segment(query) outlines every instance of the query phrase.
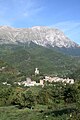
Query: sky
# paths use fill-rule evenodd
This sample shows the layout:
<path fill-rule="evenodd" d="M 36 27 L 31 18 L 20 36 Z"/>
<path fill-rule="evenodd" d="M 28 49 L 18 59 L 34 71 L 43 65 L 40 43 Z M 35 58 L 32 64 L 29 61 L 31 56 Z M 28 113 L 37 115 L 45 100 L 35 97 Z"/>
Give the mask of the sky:
<path fill-rule="evenodd" d="M 80 11 L 80 0 L 0 0 L 0 26 L 5 25 L 14 27 L 19 28 L 25 28 L 35 26 L 47 26 L 60 29 L 61 30 L 72 40 L 80 44 Z"/>

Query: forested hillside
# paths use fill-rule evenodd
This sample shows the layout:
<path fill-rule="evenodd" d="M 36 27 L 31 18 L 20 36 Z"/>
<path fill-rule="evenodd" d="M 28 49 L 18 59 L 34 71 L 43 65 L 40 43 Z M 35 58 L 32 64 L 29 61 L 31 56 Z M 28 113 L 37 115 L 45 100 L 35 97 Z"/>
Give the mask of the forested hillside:
<path fill-rule="evenodd" d="M 79 57 L 74 57 L 62 54 L 62 53 L 53 49 L 47 48 L 37 45 L 33 43 L 29 43 L 31 44 L 26 44 L 10 45 L 0 45 L 0 59 L 8 63 L 8 64 L 16 69 L 20 70 L 19 71 L 24 73 L 25 74 L 30 76 L 30 75 L 34 74 L 34 70 L 37 66 L 39 69 L 41 74 L 48 74 L 48 75 L 50 74 L 62 76 L 67 76 L 68 74 L 72 74 L 75 70 L 79 69 L 80 61 Z"/>

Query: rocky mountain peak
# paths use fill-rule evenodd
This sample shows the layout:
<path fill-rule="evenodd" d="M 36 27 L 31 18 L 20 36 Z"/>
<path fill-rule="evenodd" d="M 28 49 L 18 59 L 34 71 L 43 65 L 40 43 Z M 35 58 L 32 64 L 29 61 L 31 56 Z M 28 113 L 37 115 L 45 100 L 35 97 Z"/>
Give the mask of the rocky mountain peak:
<path fill-rule="evenodd" d="M 79 47 L 79 45 L 72 41 L 67 37 L 65 36 L 63 32 L 57 29 L 52 28 L 44 26 L 35 26 L 31 28 L 16 28 L 5 26 L 0 26 L 0 44 L 5 44 L 3 43 L 8 44 L 14 43 L 16 44 L 20 42 L 22 43 L 31 42 L 31 41 L 39 45 L 45 46 L 45 47 L 49 45 L 50 46 L 55 47 L 53 46 L 62 47 L 67 47 L 65 48 L 72 47 Z"/>

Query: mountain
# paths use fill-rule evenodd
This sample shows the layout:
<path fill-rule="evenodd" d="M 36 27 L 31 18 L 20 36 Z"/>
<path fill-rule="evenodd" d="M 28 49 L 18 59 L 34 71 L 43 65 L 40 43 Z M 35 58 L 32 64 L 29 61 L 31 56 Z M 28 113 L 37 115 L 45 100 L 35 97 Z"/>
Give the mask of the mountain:
<path fill-rule="evenodd" d="M 0 26 L 0 60 L 6 62 L 4 63 L 8 63 L 11 67 L 15 69 L 15 78 L 14 76 L 15 79 L 17 75 L 16 74 L 17 73 L 16 70 L 17 70 L 25 76 L 29 76 L 34 74 L 34 70 L 37 66 L 39 68 L 40 72 L 40 74 L 55 75 L 57 75 L 61 77 L 64 77 L 73 75 L 73 73 L 79 69 L 80 69 L 80 49 L 79 45 L 72 41 L 64 35 L 64 33 L 57 29 L 56 29 L 45 27 L 36 26 L 31 28 L 14 28 L 6 26 Z M 9 74 L 12 76 L 13 72 Z M 75 54 L 75 56 L 77 55 L 79 57 L 74 57 Z M 4 70 L 3 73 L 4 74 L 5 74 Z M 3 79 L 1 76 L 1 80 Z M 3 65 L 2 67 L 4 67 Z M 72 55 L 74 56 L 71 56 Z"/>
<path fill-rule="evenodd" d="M 41 26 L 37 26 L 30 28 L 14 28 L 6 26 L 0 26 L 0 44 L 15 44 L 22 43 L 26 43 L 30 44 L 30 42 L 37 43 L 35 44 L 47 47 L 49 46 L 50 47 L 56 47 L 63 48 L 61 47 L 68 48 L 74 47 L 78 47 L 80 46 L 76 43 L 72 41 L 67 37 L 65 36 L 63 32 L 57 29 L 47 27 Z"/>
<path fill-rule="evenodd" d="M 54 49 L 63 53 L 64 54 L 72 56 L 80 57 L 80 47 L 74 47 L 66 48 L 64 47 L 60 48 L 58 47 L 54 47 Z M 53 49 L 53 48 L 52 47 L 52 49 Z"/>

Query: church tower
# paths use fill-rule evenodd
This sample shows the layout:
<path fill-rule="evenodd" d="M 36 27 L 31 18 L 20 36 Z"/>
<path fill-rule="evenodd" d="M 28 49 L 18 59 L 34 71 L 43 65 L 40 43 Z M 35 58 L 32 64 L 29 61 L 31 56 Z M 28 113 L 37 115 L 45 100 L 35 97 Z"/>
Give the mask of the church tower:
<path fill-rule="evenodd" d="M 39 75 L 39 71 L 38 68 L 35 68 L 35 75 Z"/>

